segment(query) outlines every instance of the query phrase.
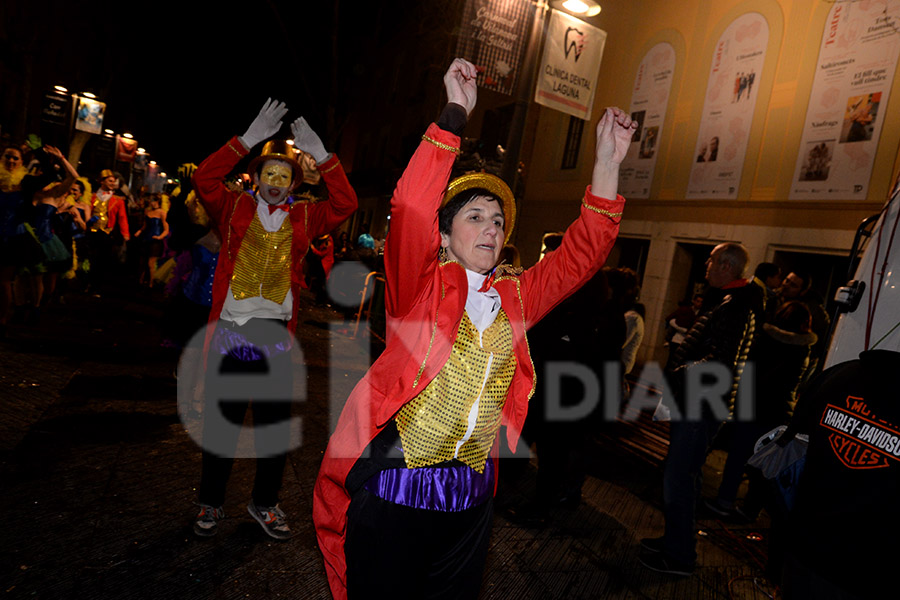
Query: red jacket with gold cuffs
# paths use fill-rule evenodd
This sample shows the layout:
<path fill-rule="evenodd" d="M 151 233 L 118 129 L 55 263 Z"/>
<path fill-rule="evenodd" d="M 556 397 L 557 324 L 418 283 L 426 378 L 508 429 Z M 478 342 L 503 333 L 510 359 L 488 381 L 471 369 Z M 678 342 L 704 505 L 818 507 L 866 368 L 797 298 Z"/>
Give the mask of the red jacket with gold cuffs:
<path fill-rule="evenodd" d="M 194 188 L 221 237 L 222 245 L 214 277 L 212 292 L 212 304 L 209 322 L 213 323 L 218 319 L 224 304 L 240 247 L 257 209 L 257 200 L 249 193 L 229 190 L 224 183 L 225 179 L 248 152 L 235 136 L 224 146 L 204 160 L 195 172 L 192 178 Z M 293 230 L 291 253 L 291 290 L 293 301 L 292 317 L 288 323 L 288 330 L 294 333 L 297 323 L 297 309 L 303 275 L 302 268 L 311 240 L 334 229 L 357 209 L 357 198 L 335 154 L 318 168 L 329 191 L 329 200 L 313 204 L 295 202 L 288 211 Z"/>
<path fill-rule="evenodd" d="M 313 517 L 333 597 L 346 598 L 346 567 L 344 544 L 350 496 L 345 486 L 346 476 L 369 443 L 405 403 L 425 389 L 447 361 L 465 308 L 468 285 L 465 269 L 457 262 L 438 263 L 440 241 L 437 213 L 459 145 L 459 138 L 432 123 L 401 178 L 392 199 L 391 228 L 385 248 L 387 335 L 386 349 L 351 393 L 328 445 L 314 491 Z M 603 264 L 617 236 L 624 199 L 607 200 L 593 196 L 588 187 L 578 219 L 567 230 L 561 248 L 519 276 L 499 268 L 492 285 L 497 290 L 511 326 L 517 367 L 502 411 L 509 447 L 515 449 L 536 383 L 525 331 L 589 279 Z M 496 458 L 497 443 L 491 451 Z"/>
<path fill-rule="evenodd" d="M 126 240 L 130 240 L 130 234 L 125 200 L 120 196 L 113 194 L 107 199 L 107 226 L 111 232 L 118 229 L 122 237 Z M 102 201 L 96 193 L 92 195 L 92 207 L 96 206 L 97 203 Z"/>

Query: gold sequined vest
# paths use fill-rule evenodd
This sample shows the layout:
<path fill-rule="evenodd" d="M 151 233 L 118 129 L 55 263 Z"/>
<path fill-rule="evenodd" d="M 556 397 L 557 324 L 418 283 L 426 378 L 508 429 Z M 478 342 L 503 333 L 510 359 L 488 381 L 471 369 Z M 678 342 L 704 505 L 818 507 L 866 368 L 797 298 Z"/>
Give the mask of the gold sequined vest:
<path fill-rule="evenodd" d="M 96 197 L 93 203 L 92 212 L 92 216 L 96 216 L 98 219 L 91 228 L 91 231 L 95 232 L 102 231 L 105 233 L 110 233 L 111 229 L 108 224 L 108 201 L 101 200 L 99 197 Z"/>
<path fill-rule="evenodd" d="M 232 294 L 236 301 L 260 296 L 277 304 L 283 304 L 291 284 L 291 246 L 293 228 L 289 216 L 285 218 L 278 231 L 269 232 L 264 229 L 258 215 L 255 214 L 239 248 L 231 283 Z"/>
<path fill-rule="evenodd" d="M 477 419 L 472 435 L 460 446 L 458 459 L 482 474 L 487 457 L 501 423 L 501 412 L 516 368 L 512 331 L 506 313 L 501 308 L 495 320 L 481 335 L 464 312 L 448 361 L 439 373 L 422 392 L 404 406 L 395 418 L 401 440 L 407 467 L 414 468 L 436 464 L 455 458 L 457 443 L 464 439 L 467 430 L 469 413 L 478 399 Z"/>

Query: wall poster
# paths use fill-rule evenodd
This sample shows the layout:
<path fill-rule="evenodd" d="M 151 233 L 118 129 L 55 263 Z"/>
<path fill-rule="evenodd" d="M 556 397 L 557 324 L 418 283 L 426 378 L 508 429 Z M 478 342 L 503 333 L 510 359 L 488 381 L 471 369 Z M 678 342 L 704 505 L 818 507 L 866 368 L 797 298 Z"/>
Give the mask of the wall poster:
<path fill-rule="evenodd" d="M 657 145 L 662 133 L 672 83 L 676 57 L 674 48 L 669 43 L 661 42 L 652 47 L 646 54 L 639 66 L 635 78 L 630 109 L 631 117 L 639 123 L 626 156 L 620 168 L 619 193 L 628 198 L 649 198 L 657 156 Z"/>
<path fill-rule="evenodd" d="M 831 8 L 823 33 L 789 199 L 866 199 L 875 156 L 900 49 L 900 0 L 868 0 L 864 2 L 837 2 Z"/>
<path fill-rule="evenodd" d="M 698 137 L 695 147 L 691 173 L 686 193 L 687 198 L 714 198 L 735 199 L 737 195 L 769 37 L 768 23 L 760 13 L 747 13 L 734 20 L 722 34 L 714 50 Z"/>

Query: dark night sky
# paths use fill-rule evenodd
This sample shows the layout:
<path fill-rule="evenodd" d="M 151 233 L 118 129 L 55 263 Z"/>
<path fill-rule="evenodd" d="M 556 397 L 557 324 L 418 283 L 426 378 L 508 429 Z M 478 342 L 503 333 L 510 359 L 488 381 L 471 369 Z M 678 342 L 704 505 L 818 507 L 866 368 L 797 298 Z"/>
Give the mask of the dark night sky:
<path fill-rule="evenodd" d="M 132 4 L 100 0 L 91 4 L 54 1 L 47 10 L 34 5 L 19 16 L 25 28 L 35 24 L 32 106 L 44 90 L 59 82 L 73 92 L 91 91 L 108 104 L 104 127 L 130 132 L 163 168 L 173 170 L 180 162 L 199 162 L 231 136 L 243 133 L 268 96 L 285 101 L 290 109 L 285 123 L 303 114 L 324 139 L 327 135 L 326 106 L 338 104 L 361 67 L 356 63 L 359 50 L 375 29 L 378 14 L 384 15 L 384 6 L 345 0 L 336 20 L 333 2 L 272 0 L 231 4 L 164 0 L 150 3 Z M 389 11 L 402 10 L 411 1 L 394 2 Z M 332 91 L 332 72 L 339 74 L 336 97 Z"/>

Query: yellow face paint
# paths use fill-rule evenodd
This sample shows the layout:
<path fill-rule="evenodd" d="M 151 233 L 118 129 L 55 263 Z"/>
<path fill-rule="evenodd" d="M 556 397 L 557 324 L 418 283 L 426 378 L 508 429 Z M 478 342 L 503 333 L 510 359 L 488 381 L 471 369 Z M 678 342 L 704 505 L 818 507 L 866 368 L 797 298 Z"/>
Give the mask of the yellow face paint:
<path fill-rule="evenodd" d="M 287 187 L 291 185 L 293 172 L 290 166 L 278 162 L 266 164 L 262 167 L 259 182 L 274 187 Z"/>

